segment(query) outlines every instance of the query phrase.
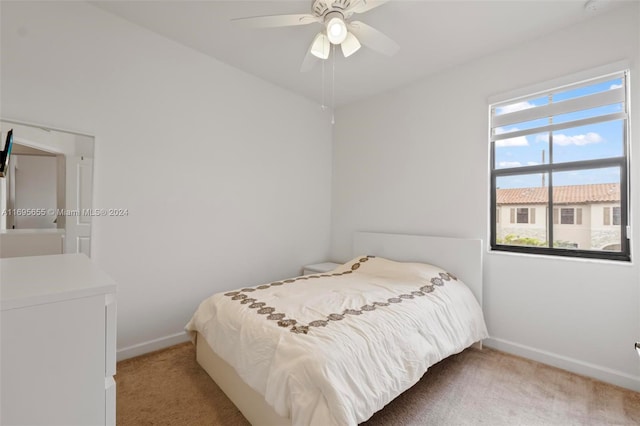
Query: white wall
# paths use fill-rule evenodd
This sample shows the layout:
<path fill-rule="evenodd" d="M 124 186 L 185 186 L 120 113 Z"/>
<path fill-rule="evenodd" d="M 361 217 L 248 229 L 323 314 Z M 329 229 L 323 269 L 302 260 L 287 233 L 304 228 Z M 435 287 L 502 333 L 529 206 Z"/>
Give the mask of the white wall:
<path fill-rule="evenodd" d="M 635 3 L 530 43 L 483 58 L 426 78 L 408 87 L 341 108 L 337 111 L 334 135 L 334 160 L 331 258 L 344 261 L 351 256 L 351 235 L 356 230 L 428 234 L 488 239 L 488 97 L 628 58 L 632 64 L 632 151 L 640 153 L 640 41 L 639 3 Z M 639 263 L 590 262 L 575 260 L 489 253 L 485 257 L 484 311 L 491 336 L 489 345 L 640 390 L 640 360 L 633 349 L 633 344 L 640 336 Z M 632 222 L 640 224 L 640 175 L 636 164 L 632 170 Z M 636 242 L 640 236 L 639 226 L 632 231 Z"/>
<path fill-rule="evenodd" d="M 15 209 L 33 209 L 45 212 L 57 208 L 57 158 L 53 156 L 15 155 L 10 159 L 16 163 L 15 176 Z M 55 216 L 43 214 L 35 215 L 19 215 L 14 218 L 15 229 L 40 229 L 54 228 L 58 226 L 54 222 Z"/>
<path fill-rule="evenodd" d="M 128 208 L 128 216 L 94 218 L 92 259 L 118 282 L 118 346 L 124 357 L 150 349 L 155 345 L 137 346 L 151 341 L 180 333 L 199 302 L 207 295 L 229 288 L 259 283 L 300 273 L 302 265 L 326 259 L 329 249 L 331 172 L 331 129 L 329 119 L 318 106 L 300 97 L 113 16 L 83 2 L 1 2 L 1 116 L 95 135 L 94 208 Z M 179 334 L 175 338 L 156 342 L 156 347 L 168 344 L 183 336 Z"/>

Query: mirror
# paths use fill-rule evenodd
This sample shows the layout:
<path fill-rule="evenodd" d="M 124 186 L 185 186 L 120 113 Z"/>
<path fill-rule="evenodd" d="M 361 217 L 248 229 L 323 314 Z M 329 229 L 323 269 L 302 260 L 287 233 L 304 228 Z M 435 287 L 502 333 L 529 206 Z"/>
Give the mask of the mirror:
<path fill-rule="evenodd" d="M 80 134 L 2 119 L 0 123 L 1 144 L 4 145 L 7 132 L 13 128 L 13 146 L 5 177 L 0 180 L 0 257 L 7 257 L 67 253 L 83 253 L 90 257 L 94 137 Z"/>

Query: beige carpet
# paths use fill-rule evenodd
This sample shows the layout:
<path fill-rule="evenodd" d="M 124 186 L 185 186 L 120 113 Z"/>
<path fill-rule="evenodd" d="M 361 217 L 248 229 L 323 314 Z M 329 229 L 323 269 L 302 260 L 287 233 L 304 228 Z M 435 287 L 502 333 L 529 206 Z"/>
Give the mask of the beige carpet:
<path fill-rule="evenodd" d="M 368 426 L 387 425 L 575 425 L 640 425 L 640 394 L 490 349 L 468 349 L 460 354 L 451 357 L 432 367 L 418 383 L 364 423 Z M 119 363 L 117 371 L 117 422 L 118 426 L 137 425 L 248 425 L 247 421 L 195 361 L 195 350 L 189 342 L 165 350 Z"/>

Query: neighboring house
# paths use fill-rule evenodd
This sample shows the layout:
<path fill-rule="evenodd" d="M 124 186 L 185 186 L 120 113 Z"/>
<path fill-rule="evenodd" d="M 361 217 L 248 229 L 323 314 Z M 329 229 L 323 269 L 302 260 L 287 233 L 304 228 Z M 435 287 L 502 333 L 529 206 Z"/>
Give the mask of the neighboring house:
<path fill-rule="evenodd" d="M 553 219 L 555 244 L 565 247 L 599 250 L 620 250 L 620 231 L 621 217 L 619 184 L 589 184 L 587 185 L 555 186 L 553 197 Z M 532 238 L 543 242 L 547 241 L 548 203 L 548 187 L 528 187 L 530 188 L 497 189 L 496 203 L 497 240 L 504 241 L 509 236 L 513 238 Z"/>

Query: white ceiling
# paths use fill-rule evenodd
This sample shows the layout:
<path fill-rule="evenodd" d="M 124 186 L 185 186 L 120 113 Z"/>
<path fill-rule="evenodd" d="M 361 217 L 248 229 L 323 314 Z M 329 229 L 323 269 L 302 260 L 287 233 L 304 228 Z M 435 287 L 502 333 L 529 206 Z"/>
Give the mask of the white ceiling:
<path fill-rule="evenodd" d="M 335 72 L 335 107 L 405 85 L 422 77 L 514 45 L 519 44 L 591 17 L 585 10 L 583 0 L 541 1 L 511 0 L 507 1 L 459 0 L 440 1 L 426 0 L 419 1 L 395 0 L 355 17 L 388 35 L 402 47 L 394 57 L 387 57 L 365 48 L 346 59 L 336 49 Z M 261 78 L 321 103 L 323 99 L 321 64 L 305 74 L 298 71 L 314 35 L 321 29 L 319 24 L 283 28 L 249 29 L 230 22 L 232 18 L 264 15 L 310 13 L 311 0 L 268 1 L 193 1 L 185 0 L 163 1 L 112 1 L 90 2 L 96 6 L 164 36 Z M 333 62 L 331 57 L 325 63 L 325 104 L 332 106 L 330 85 Z"/>

